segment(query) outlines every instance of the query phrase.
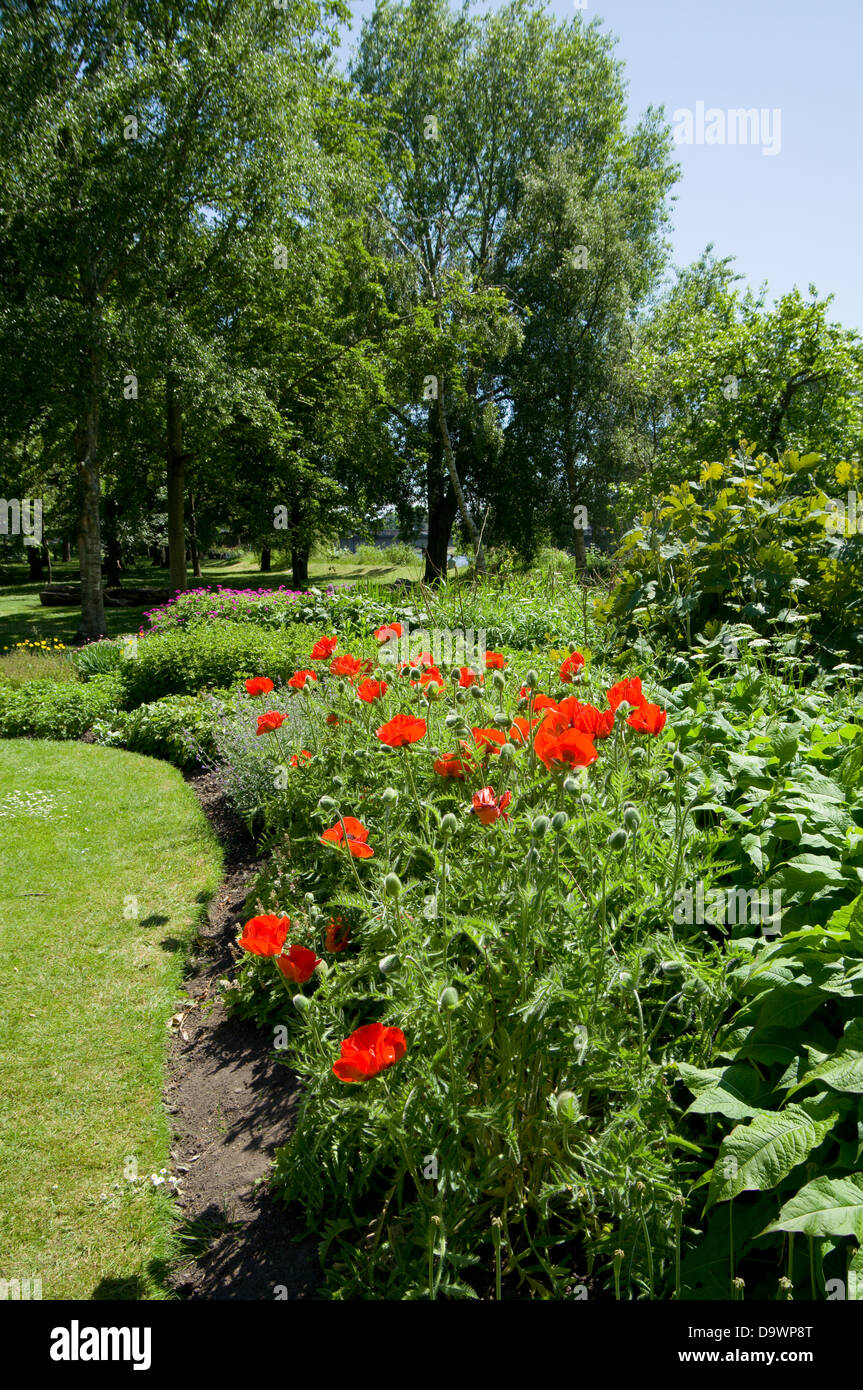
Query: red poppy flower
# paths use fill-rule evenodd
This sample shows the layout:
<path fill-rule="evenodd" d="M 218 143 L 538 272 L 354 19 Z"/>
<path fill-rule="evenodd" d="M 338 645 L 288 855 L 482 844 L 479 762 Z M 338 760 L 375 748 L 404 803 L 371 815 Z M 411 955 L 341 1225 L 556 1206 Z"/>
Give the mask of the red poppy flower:
<path fill-rule="evenodd" d="M 391 624 L 379 627 L 375 630 L 374 635 L 378 642 L 385 642 L 389 640 L 394 636 L 400 638 L 403 632 L 402 624 L 398 623 L 391 623 Z"/>
<path fill-rule="evenodd" d="M 572 727 L 577 729 L 593 738 L 605 739 L 612 734 L 614 726 L 614 710 L 610 709 L 601 711 L 591 704 L 582 704 L 573 721 Z"/>
<path fill-rule="evenodd" d="M 381 681 L 365 678 L 357 687 L 356 692 L 359 698 L 364 702 L 371 703 L 383 697 L 387 690 L 388 686 L 386 681 Z"/>
<path fill-rule="evenodd" d="M 338 953 L 345 949 L 350 937 L 350 925 L 344 922 L 345 921 L 339 916 L 330 919 L 326 932 L 326 950 L 332 953 Z"/>
<path fill-rule="evenodd" d="M 432 665 L 421 672 L 419 679 L 419 686 L 424 689 L 430 682 L 435 682 L 442 688 L 445 683 L 442 674 L 436 665 Z M 416 685 L 415 680 L 410 683 Z"/>
<path fill-rule="evenodd" d="M 304 758 L 308 760 L 311 758 L 310 752 L 306 750 L 301 750 L 300 754 L 293 754 L 290 758 L 290 765 L 293 769 L 300 765 L 299 758 Z"/>
<path fill-rule="evenodd" d="M 464 688 L 469 688 L 475 684 L 483 684 L 483 678 L 479 676 L 469 667 L 463 666 L 459 668 L 459 687 Z"/>
<path fill-rule="evenodd" d="M 338 726 L 340 723 L 340 719 L 335 713 L 331 713 L 326 716 L 325 723 L 329 726 Z"/>
<path fill-rule="evenodd" d="M 319 837 L 320 843 L 331 844 L 340 849 L 345 840 L 350 853 L 353 857 L 367 858 L 373 857 L 374 851 L 367 843 L 369 832 L 355 817 L 346 816 L 338 822 Z"/>
<path fill-rule="evenodd" d="M 406 1052 L 407 1044 L 403 1032 L 398 1028 L 386 1026 L 378 1022 L 360 1027 L 341 1043 L 341 1057 L 333 1066 L 332 1071 L 340 1081 L 351 1083 L 359 1083 L 371 1078 L 400 1060 Z"/>
<path fill-rule="evenodd" d="M 530 726 L 526 718 L 519 716 L 514 718 L 513 723 L 508 734 L 509 741 L 517 745 L 528 743 Z M 535 726 L 539 721 L 535 719 L 532 722 Z"/>
<path fill-rule="evenodd" d="M 560 670 L 560 679 L 566 683 L 571 683 L 574 676 L 585 666 L 585 660 L 582 654 L 578 652 L 569 654 L 562 664 Z"/>
<path fill-rule="evenodd" d="M 256 696 L 265 694 L 271 692 L 274 688 L 273 681 L 266 677 L 256 677 L 245 680 L 245 688 L 250 696 Z"/>
<path fill-rule="evenodd" d="M 667 718 L 667 712 L 658 705 L 646 701 L 627 718 L 627 724 L 638 732 L 656 735 L 660 733 L 665 726 Z"/>
<path fill-rule="evenodd" d="M 499 729 L 488 729 L 472 727 L 472 733 L 478 747 L 486 749 L 495 754 L 499 753 L 500 748 L 506 741 L 506 735 Z"/>
<path fill-rule="evenodd" d="M 270 732 L 277 730 L 286 720 L 286 716 L 276 711 L 269 711 L 264 714 L 257 717 L 257 728 L 256 732 L 258 736 Z"/>
<path fill-rule="evenodd" d="M 534 741 L 534 750 L 547 769 L 563 767 L 584 767 L 597 760 L 598 755 L 591 738 L 580 730 L 572 728 L 565 728 L 561 731 L 554 727 L 555 716 L 551 716 L 543 725 L 536 735 Z"/>
<path fill-rule="evenodd" d="M 637 707 L 647 702 L 642 690 L 641 678 L 635 677 L 625 679 L 607 690 L 607 697 L 610 708 L 616 711 L 620 704 L 625 702 L 632 706 Z"/>
<path fill-rule="evenodd" d="M 461 758 L 455 754 L 448 754 L 433 763 L 435 773 L 442 777 L 463 780 L 465 776 L 473 770 L 470 760 L 466 758 Z"/>
<path fill-rule="evenodd" d="M 323 636 L 313 646 L 311 654 L 311 659 L 316 660 L 322 660 L 327 659 L 331 656 L 337 645 L 338 637 L 331 637 Z"/>
<path fill-rule="evenodd" d="M 485 827 L 500 819 L 508 820 L 508 814 L 505 809 L 511 802 L 511 791 L 506 791 L 498 800 L 492 787 L 487 786 L 473 794 L 471 810 Z"/>
<path fill-rule="evenodd" d="M 313 671 L 304 669 L 294 673 L 287 683 L 290 687 L 297 689 L 303 689 L 310 680 L 317 681 L 317 674 Z"/>
<path fill-rule="evenodd" d="M 532 704 L 532 709 L 535 714 L 545 709 L 557 709 L 557 703 L 554 699 L 546 695 L 535 693 Z M 531 694 L 530 690 L 526 687 L 522 687 L 519 693 L 519 700 L 526 700 Z"/>
<path fill-rule="evenodd" d="M 330 666 L 330 673 L 335 676 L 345 676 L 352 680 L 361 673 L 372 670 L 371 662 L 361 660 L 350 654 L 346 653 L 333 660 Z"/>
<path fill-rule="evenodd" d="M 246 923 L 238 942 L 241 947 L 252 954 L 266 957 L 279 955 L 283 948 L 290 926 L 290 919 L 286 917 L 278 917 L 272 913 L 253 917 Z"/>
<path fill-rule="evenodd" d="M 417 742 L 425 736 L 427 728 L 426 721 L 411 715 L 399 714 L 376 730 L 376 735 L 381 742 L 393 748 L 399 748 Z"/>
<path fill-rule="evenodd" d="M 293 944 L 287 953 L 276 958 L 276 965 L 285 978 L 299 984 L 303 984 L 309 979 L 320 962 L 313 951 L 299 944 Z"/>
<path fill-rule="evenodd" d="M 491 651 L 487 651 L 485 657 L 485 664 L 487 669 L 503 669 L 507 664 L 506 659 L 502 653 Z"/>

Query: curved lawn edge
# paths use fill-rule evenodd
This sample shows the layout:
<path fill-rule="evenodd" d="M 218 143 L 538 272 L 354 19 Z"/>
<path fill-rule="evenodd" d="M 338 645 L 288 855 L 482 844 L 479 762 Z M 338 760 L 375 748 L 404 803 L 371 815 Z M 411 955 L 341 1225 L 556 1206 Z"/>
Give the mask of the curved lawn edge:
<path fill-rule="evenodd" d="M 40 1279 L 42 1299 L 160 1298 L 167 1296 L 166 1270 L 173 1251 L 173 1207 L 166 1184 L 151 1181 L 170 1169 L 171 1129 L 163 1098 L 171 1017 L 191 944 L 222 873 L 222 852 L 192 790 L 170 764 L 136 754 L 77 742 L 0 739 L 0 821 L 4 865 L 0 912 L 0 989 L 0 1238 L 6 1279 Z"/>

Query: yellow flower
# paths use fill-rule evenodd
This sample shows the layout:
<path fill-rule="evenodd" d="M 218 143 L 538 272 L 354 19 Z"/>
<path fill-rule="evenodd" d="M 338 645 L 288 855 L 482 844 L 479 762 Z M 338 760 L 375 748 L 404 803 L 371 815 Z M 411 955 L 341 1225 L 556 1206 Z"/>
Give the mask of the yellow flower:
<path fill-rule="evenodd" d="M 844 485 L 848 483 L 852 480 L 853 472 L 851 464 L 846 461 L 840 461 L 837 465 L 835 471 L 835 477 L 837 484 Z"/>
<path fill-rule="evenodd" d="M 718 480 L 724 476 L 724 468 L 722 464 L 718 462 L 714 462 L 704 466 L 701 473 L 700 479 L 701 483 L 709 482 Z"/>

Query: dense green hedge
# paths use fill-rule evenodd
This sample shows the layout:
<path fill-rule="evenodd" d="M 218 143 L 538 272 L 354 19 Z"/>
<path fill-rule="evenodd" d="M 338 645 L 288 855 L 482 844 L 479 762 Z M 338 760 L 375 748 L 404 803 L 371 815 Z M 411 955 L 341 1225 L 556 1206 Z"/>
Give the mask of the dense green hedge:
<path fill-rule="evenodd" d="M 37 737 L 60 740 L 78 738 L 92 726 L 95 720 L 104 717 L 123 704 L 123 691 L 117 676 L 100 675 L 85 683 L 38 679 L 20 687 L 0 686 L 0 736 L 9 738 L 22 737 Z"/>
<path fill-rule="evenodd" d="M 225 622 L 184 630 L 177 630 L 138 639 L 137 656 L 124 662 L 119 670 L 127 707 L 133 708 L 169 695 L 195 695 L 200 691 L 229 686 L 247 677 L 264 673 L 276 681 L 289 678 L 299 666 L 308 662 L 311 645 L 309 629 L 299 624 L 275 633 L 243 624 Z"/>

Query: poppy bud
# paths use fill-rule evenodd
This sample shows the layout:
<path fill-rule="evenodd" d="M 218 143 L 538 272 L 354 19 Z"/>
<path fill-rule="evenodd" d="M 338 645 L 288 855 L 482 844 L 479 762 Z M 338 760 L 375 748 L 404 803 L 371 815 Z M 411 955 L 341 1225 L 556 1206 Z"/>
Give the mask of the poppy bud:
<path fill-rule="evenodd" d="M 539 850 L 533 845 L 526 856 L 528 864 L 535 865 L 541 862 L 541 856 Z"/>
<path fill-rule="evenodd" d="M 321 980 L 325 979 L 328 973 L 328 965 L 324 960 L 320 960 L 317 965 L 314 972 Z"/>
<path fill-rule="evenodd" d="M 592 798 L 590 794 L 585 792 L 582 797 L 583 805 L 588 808 L 592 806 Z"/>
<path fill-rule="evenodd" d="M 292 997 L 292 1003 L 297 1010 L 302 1013 L 307 1012 L 311 1006 L 310 1000 L 302 994 L 298 994 Z"/>
<path fill-rule="evenodd" d="M 483 692 L 480 686 L 478 684 L 470 686 L 469 690 L 470 696 L 475 700 L 481 700 L 483 697 Z"/>
<path fill-rule="evenodd" d="M 615 983 L 621 990 L 629 989 L 632 985 L 632 976 L 630 972 L 624 970 L 618 973 Z"/>
<path fill-rule="evenodd" d="M 559 834 L 566 826 L 568 822 L 568 817 L 566 813 L 562 811 L 558 811 L 552 818 L 551 823 L 552 829 Z"/>
<path fill-rule="evenodd" d="M 336 802 L 331 796 L 327 795 L 320 798 L 319 803 L 320 809 L 331 812 L 336 810 Z"/>
<path fill-rule="evenodd" d="M 687 769 L 687 761 L 678 749 L 674 754 L 672 762 L 672 766 L 675 774 L 679 776 Z"/>
<path fill-rule="evenodd" d="M 384 886 L 387 896 L 397 899 L 401 891 L 402 885 L 398 876 L 395 873 L 391 872 L 386 875 L 384 882 Z"/>
<path fill-rule="evenodd" d="M 444 989 L 441 994 L 438 1003 L 439 1011 L 451 1011 L 458 1006 L 459 1000 L 457 991 L 451 986 Z"/>
<path fill-rule="evenodd" d="M 580 1108 L 577 1096 L 572 1091 L 562 1091 L 557 1094 L 554 1101 L 556 1115 L 563 1121 L 572 1123 L 579 1118 Z"/>
<path fill-rule="evenodd" d="M 448 837 L 454 834 L 458 827 L 457 819 L 453 813 L 449 812 L 444 815 L 441 821 L 441 833 Z"/>
<path fill-rule="evenodd" d="M 445 716 L 444 722 L 447 727 L 452 728 L 456 723 L 460 722 L 460 717 L 456 712 L 452 711 Z"/>
<path fill-rule="evenodd" d="M 615 852 L 620 852 L 624 851 L 628 842 L 628 835 L 627 831 L 619 827 L 612 832 L 607 841 L 608 847 Z"/>
<path fill-rule="evenodd" d="M 568 652 L 573 655 L 577 650 L 577 643 L 573 641 L 568 643 Z"/>
<path fill-rule="evenodd" d="M 550 823 L 549 818 L 544 815 L 540 815 L 534 821 L 532 825 L 532 834 L 535 839 L 539 840 L 543 839 L 549 829 Z"/>
<path fill-rule="evenodd" d="M 532 668 L 527 673 L 525 679 L 525 686 L 530 690 L 534 690 L 538 683 L 538 676 L 536 671 Z"/>
<path fill-rule="evenodd" d="M 507 762 L 511 761 L 515 754 L 516 748 L 511 742 L 507 742 L 500 746 L 499 758 L 501 762 Z"/>
<path fill-rule="evenodd" d="M 627 830 L 634 832 L 640 828 L 641 820 L 640 816 L 637 810 L 634 806 L 630 806 L 624 812 L 624 825 Z"/>
<path fill-rule="evenodd" d="M 392 974 L 400 967 L 400 960 L 398 955 L 392 954 L 381 959 L 379 963 L 379 970 L 385 976 Z"/>
<path fill-rule="evenodd" d="M 579 784 L 575 778 L 568 776 L 564 781 L 563 786 L 565 791 L 569 794 L 575 794 L 579 789 Z"/>
<path fill-rule="evenodd" d="M 344 788 L 345 784 L 344 779 L 339 776 L 334 776 L 332 780 L 334 786 L 340 790 Z"/>
<path fill-rule="evenodd" d="M 398 792 L 395 788 L 387 787 L 381 792 L 381 800 L 384 805 L 389 807 L 395 804 L 398 798 Z"/>
<path fill-rule="evenodd" d="M 493 674 L 493 684 L 496 689 L 503 689 L 505 686 L 505 678 L 501 670 L 495 670 Z"/>
<path fill-rule="evenodd" d="M 496 711 L 493 717 L 493 723 L 498 727 L 506 727 L 511 723 L 509 716 L 503 711 Z"/>

